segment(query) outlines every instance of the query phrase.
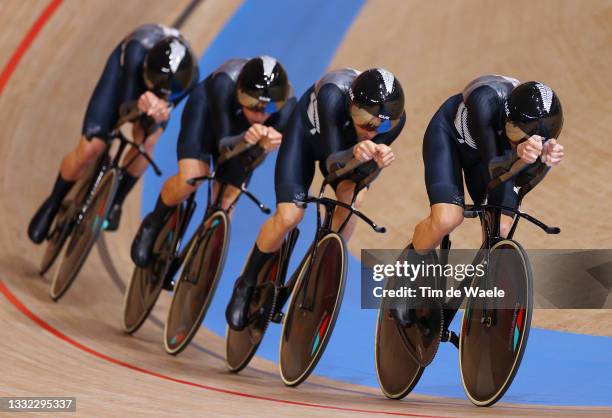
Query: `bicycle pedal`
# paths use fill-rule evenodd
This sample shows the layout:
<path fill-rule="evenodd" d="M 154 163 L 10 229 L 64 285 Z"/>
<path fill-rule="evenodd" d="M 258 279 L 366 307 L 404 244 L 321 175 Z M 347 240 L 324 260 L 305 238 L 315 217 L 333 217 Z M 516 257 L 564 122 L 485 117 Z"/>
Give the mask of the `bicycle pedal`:
<path fill-rule="evenodd" d="M 283 320 L 284 316 L 284 314 L 283 312 L 279 312 L 272 316 L 271 322 L 278 323 L 276 324 L 281 324 Z"/>

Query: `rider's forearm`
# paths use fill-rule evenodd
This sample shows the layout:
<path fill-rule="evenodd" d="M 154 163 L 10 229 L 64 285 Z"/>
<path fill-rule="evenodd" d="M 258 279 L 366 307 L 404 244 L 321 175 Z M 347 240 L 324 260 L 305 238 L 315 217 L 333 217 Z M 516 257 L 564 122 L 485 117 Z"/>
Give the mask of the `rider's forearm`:
<path fill-rule="evenodd" d="M 245 132 L 236 135 L 223 137 L 219 142 L 218 147 L 219 151 L 223 153 L 232 149 L 244 140 Z"/>
<path fill-rule="evenodd" d="M 129 101 L 122 103 L 119 107 L 119 113 L 120 117 L 123 117 L 127 115 L 135 109 L 137 108 L 137 102 L 138 101 L 134 100 L 133 101 Z"/>
<path fill-rule="evenodd" d="M 501 156 L 495 157 L 490 160 L 488 165 L 489 169 L 489 173 L 491 178 L 495 178 L 509 171 L 514 163 L 518 158 L 516 148 L 511 150 L 507 151 Z"/>
<path fill-rule="evenodd" d="M 353 148 L 348 148 L 348 149 L 336 152 L 330 155 L 326 160 L 326 167 L 329 174 L 335 171 L 344 167 L 353 157 Z"/>

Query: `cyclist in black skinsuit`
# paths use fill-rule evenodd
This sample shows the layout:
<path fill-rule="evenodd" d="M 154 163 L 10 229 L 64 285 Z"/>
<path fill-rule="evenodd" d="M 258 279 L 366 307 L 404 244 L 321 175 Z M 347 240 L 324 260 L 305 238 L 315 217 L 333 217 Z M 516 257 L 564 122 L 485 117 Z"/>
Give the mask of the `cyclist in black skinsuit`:
<path fill-rule="evenodd" d="M 267 153 L 275 149 L 280 145 L 285 127 L 296 101 L 285 70 L 277 60 L 267 55 L 250 59 L 231 59 L 220 66 L 195 88 L 191 94 L 182 115 L 182 124 L 177 147 L 179 172 L 165 183 L 153 211 L 145 217 L 132 245 L 131 256 L 136 265 L 143 267 L 148 264 L 155 239 L 162 227 L 164 218 L 180 203 L 197 189 L 187 183 L 188 179 L 208 175 L 211 159 L 215 164 L 221 150 L 230 149 L 242 141 L 260 145 L 250 149 L 244 157 L 231 160 L 216 169 L 216 178 L 229 184 L 222 198 L 222 207 L 229 209 L 239 194 L 242 183 L 247 181 L 253 167 L 261 162 Z"/>
<path fill-rule="evenodd" d="M 563 126 L 563 115 L 560 101 L 555 93 L 546 85 L 533 81 L 520 84 L 516 79 L 495 75 L 487 75 L 478 78 L 469 83 L 463 92 L 448 98 L 433 117 L 426 131 L 423 142 L 423 156 L 425 168 L 425 182 L 431 208 L 431 214 L 416 226 L 410 247 L 416 250 L 412 257 L 428 260 L 431 250 L 439 246 L 443 238 L 463 222 L 464 214 L 464 197 L 463 176 L 472 201 L 477 204 L 482 203 L 490 180 L 508 170 L 518 158 L 527 164 L 519 176 L 500 185 L 489 194 L 489 203 L 517 208 L 519 187 L 528 183 L 537 184 L 546 174 L 549 168 L 560 163 L 564 156 L 562 145 L 556 142 Z M 413 312 L 405 306 L 395 311 L 397 319 L 404 325 L 411 323 Z M 502 215 L 501 234 L 506 236 L 512 223 L 511 216 Z M 414 259 L 413 264 L 422 261 Z"/>
<path fill-rule="evenodd" d="M 150 153 L 163 130 L 169 117 L 170 109 L 180 101 L 198 80 L 197 60 L 188 43 L 178 30 L 161 25 L 148 24 L 139 27 L 122 40 L 109 57 L 103 72 L 90 99 L 83 124 L 81 138 L 77 146 L 63 158 L 58 176 L 50 196 L 45 200 L 32 219 L 28 228 L 28 235 L 35 244 L 44 240 L 64 198 L 77 180 L 85 174 L 88 168 L 106 148 L 110 133 L 122 115 L 128 114 L 136 107 L 156 122 L 147 132 L 138 122 L 134 124 L 133 134 L 135 142 L 143 142 L 147 133 L 145 148 Z M 138 157 L 129 167 L 119 186 L 115 201 L 109 214 L 107 230 L 117 230 L 123 201 L 147 167 L 148 163 L 144 157 L 139 157 L 136 150 L 129 150 L 124 161 Z"/>
<path fill-rule="evenodd" d="M 292 116 L 276 162 L 275 187 L 277 202 L 276 212 L 264 225 L 247 261 L 243 274 L 236 282 L 231 300 L 225 313 L 229 326 L 238 331 L 246 326 L 248 305 L 259 270 L 281 245 L 286 234 L 300 223 L 304 214 L 303 202 L 313 179 L 316 161 L 323 176 L 340 167 L 353 158 L 366 162 L 364 176 L 369 168 L 386 167 L 393 161 L 394 156 L 389 145 L 398 137 L 405 123 L 404 96 L 400 83 L 389 71 L 377 68 L 362 72 L 349 68 L 329 72 L 303 94 Z M 350 204 L 356 182 L 345 180 L 334 185 L 337 199 Z M 348 215 L 346 210 L 338 208 L 332 224 L 337 228 Z M 354 222 L 350 222 L 342 233 L 348 240 L 354 227 Z M 365 189 L 358 194 L 355 206 L 359 207 L 365 195 Z"/>

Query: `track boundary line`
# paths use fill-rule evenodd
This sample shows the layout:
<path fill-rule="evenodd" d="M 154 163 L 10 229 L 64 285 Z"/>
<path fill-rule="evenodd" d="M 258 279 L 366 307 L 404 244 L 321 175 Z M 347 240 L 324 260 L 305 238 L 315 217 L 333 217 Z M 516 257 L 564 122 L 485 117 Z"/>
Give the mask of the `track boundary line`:
<path fill-rule="evenodd" d="M 442 416 L 396 412 L 344 407 L 283 399 L 247 393 L 199 383 L 174 377 L 143 368 L 107 355 L 79 342 L 65 334 L 45 321 L 40 317 L 34 313 L 0 280 L 0 291 L 4 296 L 14 307 L 44 330 L 68 344 L 86 353 L 105 361 L 134 371 L 161 379 L 218 393 L 252 399 L 266 401 L 281 404 L 331 410 L 347 412 L 365 413 L 422 418 L 447 418 Z"/>
<path fill-rule="evenodd" d="M 9 80 L 13 74 L 22 58 L 29 49 L 40 32 L 64 0 L 51 0 L 36 20 L 29 29 L 27 33 L 21 41 L 2 70 L 0 74 L 0 95 L 1 95 Z"/>

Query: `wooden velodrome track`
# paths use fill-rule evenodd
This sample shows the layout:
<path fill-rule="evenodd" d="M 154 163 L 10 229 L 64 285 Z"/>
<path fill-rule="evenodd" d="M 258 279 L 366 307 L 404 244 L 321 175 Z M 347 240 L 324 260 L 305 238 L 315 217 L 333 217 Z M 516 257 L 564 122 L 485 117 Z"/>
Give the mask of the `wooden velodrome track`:
<path fill-rule="evenodd" d="M 46 194 L 57 171 L 59 157 L 75 144 L 80 127 L 83 111 L 109 51 L 128 29 L 145 22 L 171 23 L 187 5 L 189 0 L 135 2 L 70 0 L 61 4 L 25 55 L 0 94 L 0 123 L 3 128 L 0 146 L 0 289 L 4 294 L 0 307 L 0 396 L 77 396 L 78 416 L 341 416 L 390 413 L 409 416 L 610 416 L 612 410 L 600 408 L 563 408 L 502 403 L 491 409 L 474 408 L 468 401 L 413 395 L 401 403 L 385 400 L 378 390 L 314 377 L 296 390 L 283 387 L 274 364 L 258 359 L 238 377 L 225 372 L 222 339 L 204 330 L 197 335 L 194 347 L 175 359 L 162 352 L 160 323 L 149 320 L 135 338 L 123 336 L 119 324 L 122 295 L 112 283 L 97 252 L 93 253 L 74 286 L 60 304 L 52 303 L 47 294 L 49 282 L 35 274 L 42 250 L 31 245 L 24 232 L 30 216 Z M 377 182 L 365 207 L 391 230 L 376 246 L 387 249 L 404 245 L 414 225 L 428 208 L 421 177 L 420 142 L 426 125 L 439 104 L 477 74 L 488 72 L 504 73 L 522 79 L 541 79 L 554 87 L 563 100 L 567 119 L 563 135 L 568 160 L 546 180 L 538 193 L 528 198 L 524 207 L 538 212 L 548 222 L 563 226 L 563 235 L 551 238 L 529 227 L 519 231 L 519 238 L 531 248 L 610 248 L 612 233 L 603 214 L 612 201 L 612 152 L 603 130 L 612 120 L 612 89 L 603 75 L 611 73 L 612 2 L 538 2 L 529 12 L 513 18 L 511 8 L 527 7 L 531 2 L 501 4 L 481 1 L 432 3 L 407 2 L 374 1 L 366 5 L 349 32 L 331 67 L 346 65 L 362 68 L 379 64 L 395 71 L 406 89 L 409 122 L 395 150 L 399 161 Z M 4 68 L 11 55 L 48 3 L 44 1 L 3 0 L 0 15 L 0 68 Z M 183 29 L 198 52 L 203 51 L 240 3 L 234 0 L 206 0 L 196 8 Z M 139 199 L 130 198 L 126 207 L 121 231 L 105 237 L 118 275 L 127 279 L 132 269 L 127 250 L 139 221 Z M 610 314 L 604 311 L 576 316 L 570 312 L 563 320 L 544 314 L 535 319 L 543 325 L 588 333 L 612 335 Z M 466 225 L 457 233 L 454 242 L 465 248 L 476 244 L 475 225 Z M 359 229 L 352 247 L 354 252 L 365 243 L 372 247 L 367 230 Z M 536 28 L 537 16 L 551 15 L 551 28 Z M 163 319 L 169 301 L 164 295 L 154 314 Z M 396 45 L 399 52 L 391 57 L 381 45 Z M 373 43 L 370 33 L 382 26 L 386 29 Z M 402 178 L 401 194 L 390 179 Z M 495 34 L 494 48 L 487 48 Z"/>

